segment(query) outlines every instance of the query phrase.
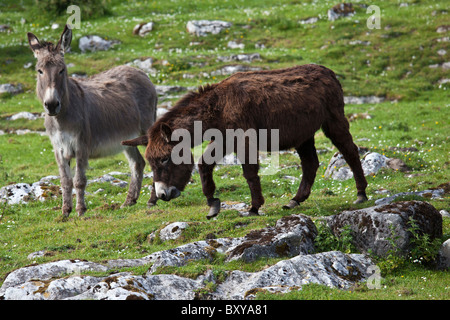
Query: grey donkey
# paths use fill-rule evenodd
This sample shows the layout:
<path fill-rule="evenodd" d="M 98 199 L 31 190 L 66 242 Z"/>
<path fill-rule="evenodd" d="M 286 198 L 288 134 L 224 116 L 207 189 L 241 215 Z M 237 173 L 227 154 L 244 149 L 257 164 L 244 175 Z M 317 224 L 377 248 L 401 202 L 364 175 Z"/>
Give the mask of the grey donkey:
<path fill-rule="evenodd" d="M 27 34 L 30 47 L 37 59 L 36 67 L 37 75 L 37 95 L 43 104 L 45 112 L 45 127 L 54 149 L 55 156 L 59 169 L 63 200 L 62 214 L 68 217 L 73 208 L 72 191 L 74 186 L 76 191 L 76 211 L 80 217 L 86 212 L 85 191 L 87 180 L 85 172 L 90 158 L 97 158 L 124 152 L 129 162 L 131 173 L 131 181 L 126 199 L 122 207 L 135 204 L 139 196 L 142 183 L 145 162 L 137 147 L 122 146 L 121 141 L 144 134 L 156 119 L 157 97 L 155 87 L 144 72 L 128 66 L 118 66 L 84 80 L 69 77 L 63 55 L 70 47 L 72 36 L 72 30 L 66 25 L 58 43 L 42 42 L 32 33 Z M 70 169 L 71 159 L 76 159 L 76 170 L 73 178 Z"/>

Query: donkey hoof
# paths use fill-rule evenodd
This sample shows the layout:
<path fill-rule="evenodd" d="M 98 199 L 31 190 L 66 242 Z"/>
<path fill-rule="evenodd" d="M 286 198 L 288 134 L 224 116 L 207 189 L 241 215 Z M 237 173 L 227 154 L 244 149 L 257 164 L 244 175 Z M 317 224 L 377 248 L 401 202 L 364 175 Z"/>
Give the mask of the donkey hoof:
<path fill-rule="evenodd" d="M 83 208 L 77 208 L 77 212 L 79 217 L 83 217 L 85 213 L 87 210 L 85 207 Z"/>
<path fill-rule="evenodd" d="M 127 201 L 129 200 L 126 201 L 122 204 L 120 208 L 123 208 L 135 205 L 137 202 L 138 201 Z"/>
<path fill-rule="evenodd" d="M 288 204 L 283 206 L 282 208 L 286 210 L 292 209 L 298 206 L 299 206 L 299 202 L 295 201 L 297 200 L 291 199 L 289 203 Z"/>
<path fill-rule="evenodd" d="M 357 199 L 358 200 L 354 201 L 354 204 L 357 204 L 362 203 L 368 201 L 368 199 L 366 195 L 359 195 L 358 194 Z"/>
<path fill-rule="evenodd" d="M 220 210 L 220 199 L 213 199 L 212 201 L 208 201 L 208 205 L 210 206 L 210 210 L 207 216 L 206 217 L 208 220 L 215 217 L 219 214 Z"/>
<path fill-rule="evenodd" d="M 252 206 L 248 212 L 248 216 L 259 216 L 258 209 L 257 209 L 253 207 Z"/>

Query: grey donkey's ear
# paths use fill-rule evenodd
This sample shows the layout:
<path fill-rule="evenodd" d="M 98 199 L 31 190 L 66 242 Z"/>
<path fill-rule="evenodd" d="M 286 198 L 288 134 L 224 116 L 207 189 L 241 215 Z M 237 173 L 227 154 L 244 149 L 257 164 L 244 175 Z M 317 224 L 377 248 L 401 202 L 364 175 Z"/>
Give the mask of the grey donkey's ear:
<path fill-rule="evenodd" d="M 35 57 L 37 57 L 37 55 L 42 46 L 37 37 L 32 33 L 29 32 L 27 33 L 29 45 L 34 54 Z"/>
<path fill-rule="evenodd" d="M 59 41 L 57 45 L 57 49 L 59 49 L 62 55 L 63 54 L 64 56 L 64 53 L 69 51 L 72 38 L 72 32 L 71 28 L 67 25 L 66 25 Z"/>

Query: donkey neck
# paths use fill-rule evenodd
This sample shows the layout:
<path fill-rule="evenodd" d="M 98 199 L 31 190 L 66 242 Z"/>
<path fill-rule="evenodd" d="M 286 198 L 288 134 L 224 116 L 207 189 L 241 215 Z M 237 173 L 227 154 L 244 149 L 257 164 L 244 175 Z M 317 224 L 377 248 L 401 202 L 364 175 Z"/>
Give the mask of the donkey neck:
<path fill-rule="evenodd" d="M 205 89 L 201 89 L 197 92 L 189 93 L 176 104 L 172 109 L 172 110 L 162 117 L 161 121 L 166 123 L 170 126 L 172 130 L 181 129 L 187 130 L 193 138 L 194 132 L 197 134 L 200 128 L 195 126 L 201 121 L 201 135 L 207 130 L 211 128 L 215 128 L 220 129 L 220 114 L 216 105 L 216 99 L 215 94 L 212 89 L 212 86 Z"/>
<path fill-rule="evenodd" d="M 82 120 L 83 117 L 80 115 L 82 102 L 81 98 L 83 95 L 83 91 L 75 80 L 69 77 L 68 76 L 65 80 L 67 83 L 65 90 L 62 95 L 61 102 L 62 107 L 61 111 L 58 115 L 54 116 L 46 115 L 45 119 L 48 124 L 52 123 L 52 128 L 57 129 L 60 131 L 66 131 L 72 127 L 76 127 L 81 125 L 83 121 Z"/>

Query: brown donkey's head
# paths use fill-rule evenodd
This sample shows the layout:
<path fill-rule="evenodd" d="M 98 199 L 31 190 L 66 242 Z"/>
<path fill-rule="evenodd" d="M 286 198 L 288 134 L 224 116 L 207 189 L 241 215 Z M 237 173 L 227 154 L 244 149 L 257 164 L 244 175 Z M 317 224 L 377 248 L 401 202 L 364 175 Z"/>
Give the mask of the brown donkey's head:
<path fill-rule="evenodd" d="M 168 201 L 179 196 L 189 182 L 193 168 L 193 161 L 192 152 L 190 155 L 190 161 L 182 162 L 176 160 L 172 153 L 174 147 L 178 142 L 171 141 L 172 129 L 165 123 L 156 123 L 151 130 L 145 155 L 152 169 L 155 188 L 157 198 L 166 201 Z"/>
<path fill-rule="evenodd" d="M 52 42 L 42 42 L 32 33 L 27 34 L 30 47 L 37 59 L 36 69 L 37 73 L 37 94 L 39 98 L 43 103 L 44 108 L 47 114 L 51 116 L 56 116 L 64 109 L 64 100 L 67 96 L 67 88 L 68 82 L 67 69 L 64 60 L 64 53 L 69 49 L 72 37 L 72 30 L 66 25 L 58 43 L 55 47 Z"/>

